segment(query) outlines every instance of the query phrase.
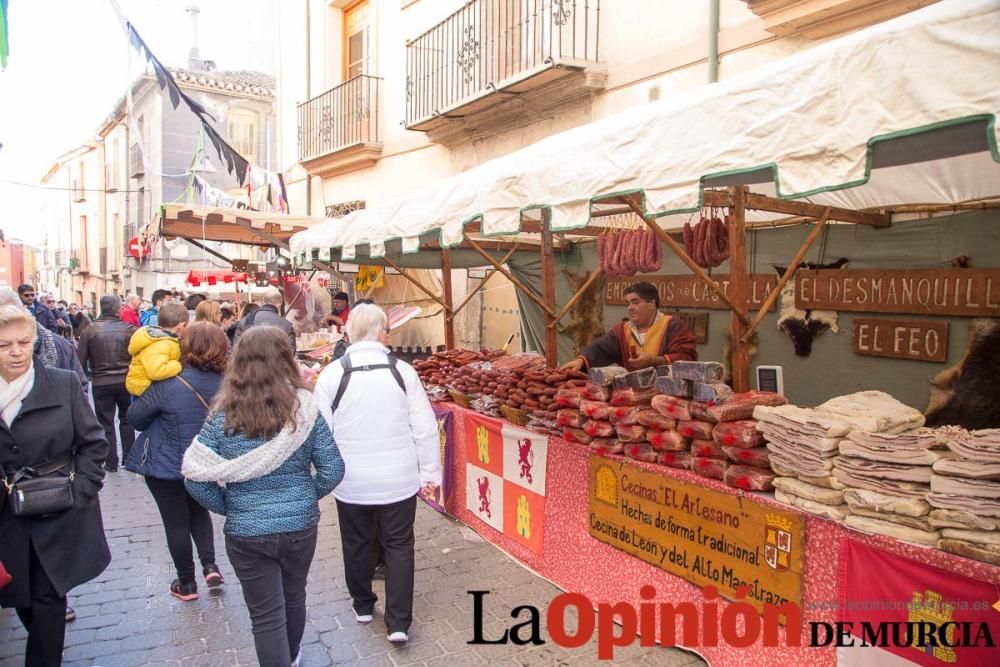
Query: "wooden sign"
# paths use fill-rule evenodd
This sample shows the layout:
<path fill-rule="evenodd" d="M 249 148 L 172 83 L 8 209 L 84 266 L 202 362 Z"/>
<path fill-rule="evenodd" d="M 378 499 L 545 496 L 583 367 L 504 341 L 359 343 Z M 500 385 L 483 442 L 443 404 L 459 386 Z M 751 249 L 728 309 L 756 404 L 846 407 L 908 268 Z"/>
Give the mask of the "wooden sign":
<path fill-rule="evenodd" d="M 725 598 L 736 599 L 736 588 L 744 584 L 750 587 L 745 601 L 762 611 L 765 603 L 779 604 L 789 601 L 801 605 L 803 562 L 805 543 L 805 519 L 802 515 L 762 505 L 749 495 L 716 491 L 643 470 L 633 464 L 592 455 L 589 461 L 589 529 L 592 537 L 700 586 L 714 585 Z"/>
<path fill-rule="evenodd" d="M 858 318 L 853 321 L 852 346 L 855 353 L 863 355 L 937 362 L 943 362 L 947 360 L 949 326 L 947 322 L 912 321 Z"/>
<path fill-rule="evenodd" d="M 642 279 L 617 277 L 607 280 L 605 291 L 605 303 L 609 305 L 624 305 L 626 301 L 624 291 L 631 285 L 639 281 L 649 282 L 656 286 L 659 292 L 661 307 L 670 308 L 703 308 L 728 310 L 728 306 L 700 279 L 692 275 L 656 275 L 642 277 Z M 759 308 L 776 285 L 778 276 L 771 274 L 752 274 L 750 287 L 748 293 L 750 306 Z M 721 287 L 725 293 L 729 295 L 729 274 L 720 274 L 711 276 Z"/>
<path fill-rule="evenodd" d="M 935 270 L 835 270 L 799 271 L 796 275 L 796 306 L 801 309 L 820 309 L 880 313 L 895 313 L 981 317 L 1000 317 L 1000 269 L 958 269 Z"/>
<path fill-rule="evenodd" d="M 705 344 L 708 340 L 709 313 L 705 312 L 675 311 L 665 311 L 665 314 L 683 321 L 695 338 L 697 344 Z"/>

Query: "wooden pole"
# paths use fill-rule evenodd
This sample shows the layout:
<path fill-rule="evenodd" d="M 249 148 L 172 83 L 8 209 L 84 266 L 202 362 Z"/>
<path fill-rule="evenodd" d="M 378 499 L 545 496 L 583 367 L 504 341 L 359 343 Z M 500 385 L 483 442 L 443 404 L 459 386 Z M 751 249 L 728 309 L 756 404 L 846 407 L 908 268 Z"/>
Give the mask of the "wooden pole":
<path fill-rule="evenodd" d="M 478 253 L 492 265 L 503 275 L 509 280 L 530 299 L 542 308 L 551 318 L 554 314 L 536 294 L 536 293 L 515 277 L 510 272 L 505 269 L 478 243 L 470 238 L 466 240 L 470 247 Z"/>
<path fill-rule="evenodd" d="M 734 301 L 726 293 L 707 273 L 690 258 L 682 247 L 664 230 L 651 218 L 647 217 L 638 203 L 630 197 L 628 201 L 631 208 L 657 235 L 695 274 L 701 280 L 720 298 L 743 323 L 749 324 L 749 320 L 743 307 L 738 307 Z M 744 247 L 743 241 L 740 247 Z"/>
<path fill-rule="evenodd" d="M 441 251 L 441 266 L 442 278 L 443 298 L 445 305 L 444 320 L 445 334 L 445 345 L 446 349 L 451 350 L 455 348 L 454 313 L 452 310 L 452 274 L 450 249 L 444 247 Z"/>
<path fill-rule="evenodd" d="M 541 237 L 542 241 L 541 252 L 541 265 L 543 294 L 548 317 L 544 334 L 544 340 L 546 363 L 551 367 L 558 366 L 558 334 L 555 328 L 554 312 L 556 305 L 555 266 L 553 252 L 553 237 L 550 222 L 551 215 L 549 209 L 542 209 L 542 216 Z"/>
<path fill-rule="evenodd" d="M 397 271 L 406 279 L 427 295 L 432 299 L 445 308 L 446 311 L 450 312 L 450 306 L 438 296 L 429 291 L 429 290 L 418 281 L 407 274 L 404 269 L 387 257 L 383 257 L 382 260 Z"/>
<path fill-rule="evenodd" d="M 453 319 L 484 287 L 488 281 L 498 271 L 492 267 L 479 284 L 458 307 L 454 308 L 448 316 L 449 319 Z M 500 262 L 502 264 L 506 263 L 512 256 L 517 249 L 516 247 L 510 250 Z"/>
<path fill-rule="evenodd" d="M 749 284 L 749 276 L 747 268 L 745 226 L 746 197 L 747 193 L 745 186 L 734 186 L 732 190 L 734 206 L 730 218 L 728 231 L 730 247 L 730 280 L 729 285 L 734 302 L 744 307 L 748 300 Z M 747 392 L 749 388 L 750 344 L 742 338 L 748 326 L 745 318 L 740 318 L 735 310 L 731 316 L 731 358 L 730 356 L 733 389 L 737 392 Z"/>
<path fill-rule="evenodd" d="M 829 206 L 801 247 L 796 255 L 762 306 L 753 320 L 746 329 L 741 339 L 742 342 L 748 342 L 757 328 L 778 299 L 782 290 L 796 270 L 811 246 L 822 230 L 829 219 Z"/>
<path fill-rule="evenodd" d="M 599 269 L 592 272 L 584 283 L 559 312 L 554 317 L 548 326 L 554 328 L 558 323 L 569 311 L 594 282 L 603 275 L 603 271 Z"/>

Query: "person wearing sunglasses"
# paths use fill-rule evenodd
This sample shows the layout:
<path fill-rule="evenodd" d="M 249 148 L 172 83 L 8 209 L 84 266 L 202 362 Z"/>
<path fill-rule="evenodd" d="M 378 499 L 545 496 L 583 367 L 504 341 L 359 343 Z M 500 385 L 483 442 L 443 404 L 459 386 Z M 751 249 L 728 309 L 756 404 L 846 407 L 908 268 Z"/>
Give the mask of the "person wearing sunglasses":
<path fill-rule="evenodd" d="M 59 334 L 59 329 L 52 311 L 45 303 L 39 302 L 36 298 L 36 290 L 30 284 L 23 284 L 18 287 L 17 291 L 22 303 L 42 326 L 55 334 Z"/>

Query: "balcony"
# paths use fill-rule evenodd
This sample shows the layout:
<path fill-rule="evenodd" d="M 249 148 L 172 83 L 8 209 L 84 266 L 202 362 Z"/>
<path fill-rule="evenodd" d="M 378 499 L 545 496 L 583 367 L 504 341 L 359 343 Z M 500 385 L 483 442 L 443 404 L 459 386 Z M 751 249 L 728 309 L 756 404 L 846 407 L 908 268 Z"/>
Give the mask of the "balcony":
<path fill-rule="evenodd" d="M 413 130 L 432 132 L 460 119 L 485 118 L 498 106 L 509 108 L 496 119 L 501 123 L 526 114 L 526 110 L 540 110 L 603 88 L 607 77 L 606 69 L 599 62 L 599 36 L 600 0 L 471 0 L 465 6 L 428 31 L 407 43 L 406 128 Z M 522 104 L 502 104 L 521 97 Z"/>
<path fill-rule="evenodd" d="M 73 274 L 89 274 L 90 272 L 87 260 L 87 255 L 85 251 L 77 251 L 75 250 L 71 252 L 69 260 L 69 267 Z"/>
<path fill-rule="evenodd" d="M 938 0 L 870 0 L 866 2 L 855 0 L 743 0 L 751 11 L 763 20 L 765 30 L 777 36 L 799 36 L 813 40 L 820 40 L 852 30 L 866 27 L 933 3 Z"/>
<path fill-rule="evenodd" d="M 325 177 L 333 176 L 371 166 L 382 153 L 380 129 L 381 122 L 382 78 L 359 75 L 298 106 L 299 160 L 308 173 Z"/>

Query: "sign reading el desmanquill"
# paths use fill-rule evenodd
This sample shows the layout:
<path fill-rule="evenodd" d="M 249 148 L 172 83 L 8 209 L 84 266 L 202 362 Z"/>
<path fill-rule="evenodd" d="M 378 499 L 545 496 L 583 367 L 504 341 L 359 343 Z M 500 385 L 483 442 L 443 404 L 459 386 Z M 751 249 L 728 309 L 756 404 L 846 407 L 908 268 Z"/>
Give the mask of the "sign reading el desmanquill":
<path fill-rule="evenodd" d="M 834 270 L 800 271 L 796 274 L 796 307 L 803 309 L 821 309 L 843 311 L 979 317 L 1000 317 L 1000 269 L 959 269 L 903 270 Z"/>
<path fill-rule="evenodd" d="M 632 464 L 592 455 L 589 461 L 589 524 L 591 536 L 699 586 L 714 585 L 723 597 L 735 600 L 738 586 L 749 586 L 745 600 L 761 611 L 766 603 L 779 605 L 789 601 L 801 606 L 805 520 L 802 515 L 762 505 L 750 496 L 719 492 L 662 475 L 645 471 Z"/>

